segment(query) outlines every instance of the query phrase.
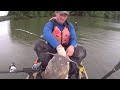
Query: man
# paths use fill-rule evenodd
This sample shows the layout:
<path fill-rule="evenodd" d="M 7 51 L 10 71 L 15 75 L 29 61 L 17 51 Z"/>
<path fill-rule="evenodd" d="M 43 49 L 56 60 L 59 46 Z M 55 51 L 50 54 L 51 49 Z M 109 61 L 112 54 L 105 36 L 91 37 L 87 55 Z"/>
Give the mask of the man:
<path fill-rule="evenodd" d="M 67 19 L 69 15 L 69 11 L 55 11 L 55 15 L 56 15 L 54 18 L 50 19 L 50 21 L 46 23 L 46 24 L 43 31 L 43 39 L 46 41 L 40 40 L 35 44 L 34 50 L 36 51 L 36 52 L 39 58 L 39 61 L 41 61 L 41 67 L 45 69 L 49 61 L 49 60 L 54 56 L 47 53 L 47 52 L 54 53 L 54 54 L 57 53 L 60 55 L 65 56 L 69 56 L 70 59 L 74 61 L 79 65 L 82 60 L 86 57 L 86 50 L 81 46 L 77 46 L 77 42 L 75 29 L 74 28 L 72 24 L 73 23 L 69 23 L 68 24 Z M 77 67 L 74 63 L 70 63 L 70 69 L 69 73 L 70 77 L 71 75 L 76 73 L 77 69 Z"/>

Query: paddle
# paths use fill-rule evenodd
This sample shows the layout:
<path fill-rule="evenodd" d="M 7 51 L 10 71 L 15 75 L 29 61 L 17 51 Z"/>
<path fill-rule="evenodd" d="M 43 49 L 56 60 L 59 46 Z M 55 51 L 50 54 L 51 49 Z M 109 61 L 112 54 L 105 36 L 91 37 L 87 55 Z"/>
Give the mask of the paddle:
<path fill-rule="evenodd" d="M 120 69 L 120 60 L 113 69 L 103 77 L 100 79 L 106 79 L 107 78 L 112 74 Z"/>

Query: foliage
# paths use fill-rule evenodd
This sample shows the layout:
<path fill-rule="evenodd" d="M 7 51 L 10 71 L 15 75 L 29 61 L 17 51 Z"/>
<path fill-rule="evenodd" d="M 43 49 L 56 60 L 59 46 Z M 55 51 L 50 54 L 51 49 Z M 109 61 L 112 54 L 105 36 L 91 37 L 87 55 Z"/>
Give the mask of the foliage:
<path fill-rule="evenodd" d="M 109 18 L 116 19 L 120 19 L 120 11 L 70 11 L 70 15 L 73 16 L 89 16 L 94 17 Z M 15 19 L 27 18 L 40 17 L 54 16 L 54 11 L 9 11 L 9 14 L 8 15 Z"/>

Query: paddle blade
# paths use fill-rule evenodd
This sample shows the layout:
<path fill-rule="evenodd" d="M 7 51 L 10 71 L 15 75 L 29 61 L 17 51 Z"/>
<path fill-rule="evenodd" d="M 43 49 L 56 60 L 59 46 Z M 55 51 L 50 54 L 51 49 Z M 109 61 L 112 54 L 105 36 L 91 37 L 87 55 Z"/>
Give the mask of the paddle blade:
<path fill-rule="evenodd" d="M 116 71 L 120 69 L 120 60 L 114 68 Z"/>

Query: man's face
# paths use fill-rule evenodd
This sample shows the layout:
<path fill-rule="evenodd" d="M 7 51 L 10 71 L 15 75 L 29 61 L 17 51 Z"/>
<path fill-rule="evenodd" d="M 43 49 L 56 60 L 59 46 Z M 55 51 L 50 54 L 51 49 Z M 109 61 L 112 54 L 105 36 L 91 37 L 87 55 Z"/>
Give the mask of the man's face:
<path fill-rule="evenodd" d="M 57 19 L 59 23 L 63 24 L 66 20 L 68 16 L 67 14 L 63 13 L 61 13 L 57 12 L 56 15 L 56 19 Z"/>

